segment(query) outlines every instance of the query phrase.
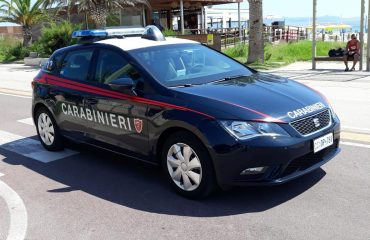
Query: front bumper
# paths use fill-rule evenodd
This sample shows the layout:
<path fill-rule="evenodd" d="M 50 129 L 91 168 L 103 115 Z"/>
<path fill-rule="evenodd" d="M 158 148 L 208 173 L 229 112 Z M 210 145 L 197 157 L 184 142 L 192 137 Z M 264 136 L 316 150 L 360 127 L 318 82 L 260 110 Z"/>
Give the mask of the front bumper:
<path fill-rule="evenodd" d="M 239 141 L 233 145 L 226 147 L 214 146 L 211 151 L 217 178 L 219 184 L 222 188 L 226 188 L 230 186 L 260 185 L 275 185 L 284 183 L 304 175 L 317 169 L 337 155 L 340 151 L 339 147 L 340 135 L 340 123 L 334 123 L 331 127 L 315 134 L 309 137 L 262 137 L 243 142 Z M 314 154 L 313 151 L 313 140 L 329 133 L 333 133 L 334 137 L 334 143 L 333 145 Z M 249 168 L 256 168 L 259 167 L 267 167 L 263 173 L 241 175 L 242 171 Z"/>

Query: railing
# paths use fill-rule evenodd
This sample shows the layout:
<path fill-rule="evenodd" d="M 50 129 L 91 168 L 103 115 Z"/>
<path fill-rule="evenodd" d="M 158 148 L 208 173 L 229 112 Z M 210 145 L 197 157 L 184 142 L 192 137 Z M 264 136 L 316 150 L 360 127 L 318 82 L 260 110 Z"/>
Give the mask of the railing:
<path fill-rule="evenodd" d="M 217 34 L 221 35 L 221 46 L 222 48 L 226 48 L 231 46 L 235 46 L 237 44 L 241 42 L 246 43 L 247 39 L 247 29 L 243 28 L 241 30 L 241 34 L 239 34 L 239 28 L 216 28 L 214 29 L 185 29 L 185 32 L 193 34 Z"/>

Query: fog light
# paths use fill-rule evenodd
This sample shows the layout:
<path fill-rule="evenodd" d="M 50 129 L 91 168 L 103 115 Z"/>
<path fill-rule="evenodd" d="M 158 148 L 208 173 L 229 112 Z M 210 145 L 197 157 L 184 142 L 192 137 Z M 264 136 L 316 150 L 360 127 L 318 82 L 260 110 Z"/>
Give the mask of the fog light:
<path fill-rule="evenodd" d="M 247 175 L 260 174 L 265 172 L 267 168 L 268 167 L 256 167 L 252 168 L 249 168 L 244 170 L 239 174 L 242 175 Z"/>

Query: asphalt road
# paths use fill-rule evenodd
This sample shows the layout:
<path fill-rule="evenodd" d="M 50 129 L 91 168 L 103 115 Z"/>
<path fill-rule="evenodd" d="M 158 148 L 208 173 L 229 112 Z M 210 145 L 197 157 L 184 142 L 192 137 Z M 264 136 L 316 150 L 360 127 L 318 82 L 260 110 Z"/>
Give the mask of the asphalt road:
<path fill-rule="evenodd" d="M 169 187 L 157 168 L 140 163 L 133 160 L 84 146 L 70 145 L 68 151 L 56 156 L 51 156 L 41 148 L 37 141 L 35 127 L 29 124 L 31 102 L 31 98 L 0 94 L 0 239 L 28 239 L 32 240 L 55 239 L 310 239 L 370 239 L 370 136 L 366 129 L 370 129 L 370 122 L 368 96 L 366 91 L 370 91 L 365 82 L 360 83 L 361 87 L 328 82 L 324 83 L 306 80 L 306 83 L 325 92 L 334 106 L 345 125 L 342 152 L 334 159 L 316 171 L 295 181 L 276 187 L 259 187 L 239 188 L 224 192 L 219 192 L 202 201 L 191 201 L 176 195 Z M 49 159 L 54 160 L 43 162 L 39 159 Z"/>

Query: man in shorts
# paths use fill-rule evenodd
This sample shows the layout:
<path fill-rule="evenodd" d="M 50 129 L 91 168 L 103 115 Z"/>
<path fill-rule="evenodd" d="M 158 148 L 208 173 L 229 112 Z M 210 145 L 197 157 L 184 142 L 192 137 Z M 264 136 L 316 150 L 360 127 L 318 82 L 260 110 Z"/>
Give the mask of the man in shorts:
<path fill-rule="evenodd" d="M 350 71 L 354 71 L 357 63 L 360 59 L 360 43 L 357 39 L 356 35 L 354 34 L 351 35 L 351 39 L 352 40 L 348 41 L 344 55 L 344 62 L 346 67 L 345 71 Z M 351 69 L 352 70 L 350 70 L 348 66 L 348 62 L 349 60 L 353 60 L 353 65 Z"/>

